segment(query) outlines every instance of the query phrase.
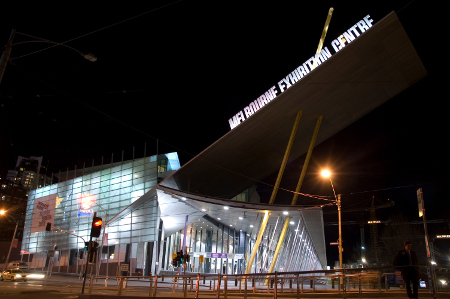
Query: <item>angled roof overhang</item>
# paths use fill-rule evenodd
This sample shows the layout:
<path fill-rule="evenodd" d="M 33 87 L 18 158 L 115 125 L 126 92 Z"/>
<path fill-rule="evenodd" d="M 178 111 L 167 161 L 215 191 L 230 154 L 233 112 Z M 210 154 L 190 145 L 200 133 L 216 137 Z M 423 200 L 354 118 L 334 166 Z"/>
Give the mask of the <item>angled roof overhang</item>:
<path fill-rule="evenodd" d="M 291 161 L 306 153 L 318 117 L 322 115 L 323 119 L 316 142 L 316 146 L 420 80 L 427 74 L 421 61 L 396 14 L 392 12 L 348 45 L 319 66 L 242 123 L 214 143 L 178 170 L 173 176 L 180 190 L 216 197 L 231 198 L 279 169 L 289 138 L 296 115 L 300 109 L 303 113 L 289 160 Z"/>

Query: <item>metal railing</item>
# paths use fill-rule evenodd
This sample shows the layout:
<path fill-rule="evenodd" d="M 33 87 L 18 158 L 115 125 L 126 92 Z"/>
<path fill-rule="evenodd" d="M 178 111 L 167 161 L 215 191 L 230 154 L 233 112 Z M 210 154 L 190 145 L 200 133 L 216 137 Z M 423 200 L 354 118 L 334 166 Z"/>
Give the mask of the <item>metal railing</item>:
<path fill-rule="evenodd" d="M 98 276 L 90 278 L 88 291 L 90 295 L 98 290 L 103 293 L 108 292 L 117 295 L 143 295 L 155 298 L 169 296 L 197 298 L 207 297 L 226 298 L 230 296 L 238 296 L 243 298 L 260 296 L 277 298 L 280 293 L 284 297 L 299 298 L 304 294 L 322 293 L 335 294 L 345 299 L 348 293 L 363 295 L 368 293 L 405 292 L 399 273 L 392 267 L 379 267 L 377 268 L 354 268 L 330 270 L 292 272 L 257 273 L 247 274 L 220 274 L 192 273 L 184 275 L 124 276 L 117 277 L 112 279 L 104 276 Z M 115 280 L 113 285 L 108 286 L 108 280 Z M 101 285 L 104 279 L 104 287 Z"/>

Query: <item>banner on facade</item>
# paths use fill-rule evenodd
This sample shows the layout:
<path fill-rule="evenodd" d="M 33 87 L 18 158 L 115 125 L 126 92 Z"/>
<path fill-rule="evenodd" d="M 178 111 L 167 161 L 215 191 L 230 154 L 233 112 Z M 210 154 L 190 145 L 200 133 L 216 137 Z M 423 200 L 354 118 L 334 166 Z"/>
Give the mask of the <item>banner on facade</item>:
<path fill-rule="evenodd" d="M 92 217 L 94 213 L 93 208 L 96 202 L 96 197 L 92 195 L 86 194 L 87 195 L 83 195 L 77 200 L 78 202 L 78 210 L 77 217 Z"/>
<path fill-rule="evenodd" d="M 31 233 L 39 232 L 41 231 L 45 231 L 46 225 L 48 223 L 54 224 L 55 209 L 56 203 L 56 193 L 51 195 L 45 196 L 40 198 L 36 198 L 34 202 L 34 206 L 32 218 L 31 229 Z"/>

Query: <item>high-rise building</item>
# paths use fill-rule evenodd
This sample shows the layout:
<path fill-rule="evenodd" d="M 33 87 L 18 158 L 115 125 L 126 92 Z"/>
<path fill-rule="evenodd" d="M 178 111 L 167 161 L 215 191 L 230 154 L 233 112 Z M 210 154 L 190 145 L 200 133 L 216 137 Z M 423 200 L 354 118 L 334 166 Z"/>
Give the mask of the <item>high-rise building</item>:
<path fill-rule="evenodd" d="M 23 186 L 26 191 L 34 190 L 34 189 L 43 187 L 52 183 L 52 178 L 47 176 L 47 167 L 42 165 L 43 157 L 38 157 L 32 156 L 28 158 L 19 156 L 17 160 L 15 170 L 8 170 L 6 179 L 13 182 L 15 186 Z"/>

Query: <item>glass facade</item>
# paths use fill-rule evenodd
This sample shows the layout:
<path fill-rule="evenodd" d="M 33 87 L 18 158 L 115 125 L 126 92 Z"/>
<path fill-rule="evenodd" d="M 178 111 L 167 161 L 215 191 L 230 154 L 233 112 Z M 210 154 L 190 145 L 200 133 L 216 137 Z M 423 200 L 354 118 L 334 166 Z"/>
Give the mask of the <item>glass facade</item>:
<path fill-rule="evenodd" d="M 244 232 L 216 221 L 207 215 L 197 221 L 188 225 L 186 238 L 184 242 L 184 229 L 168 237 L 166 241 L 165 252 L 164 270 L 173 271 L 178 270 L 171 265 L 171 254 L 181 250 L 183 242 L 190 255 L 190 262 L 187 266 L 187 271 L 207 273 L 236 274 L 245 273 L 250 255 L 256 242 L 256 237 L 261 227 L 254 227 L 251 232 Z M 300 217 L 296 219 L 297 225 L 288 228 L 277 259 L 273 271 L 285 272 L 292 271 L 323 270 L 322 264 L 319 259 L 315 246 L 300 211 Z M 263 239 L 257 251 L 250 273 L 268 272 L 271 265 L 286 217 L 278 217 L 274 223 L 266 226 Z M 200 263 L 200 256 L 203 256 L 203 263 Z"/>
<path fill-rule="evenodd" d="M 177 170 L 180 166 L 176 152 L 163 155 L 158 155 L 158 163 L 155 156 L 120 162 L 93 168 L 86 168 L 84 172 L 88 174 L 35 190 L 29 193 L 22 248 L 24 252 L 30 255 L 24 257 L 24 261 L 29 260 L 29 267 L 38 269 L 46 267 L 49 263 L 48 252 L 57 246 L 53 263 L 56 271 L 78 273 L 85 262 L 84 246 L 89 239 L 93 211 L 104 220 L 109 220 L 133 203 L 156 185 L 159 177 L 167 176 L 172 171 Z M 145 202 L 130 213 L 106 227 L 105 242 L 102 234 L 98 239 L 98 243 L 104 245 L 101 254 L 101 263 L 115 264 L 122 262 L 133 263 L 134 268 L 142 269 L 145 261 L 144 251 L 150 243 L 158 241 L 159 214 L 157 198 Z M 31 232 L 35 201 L 50 195 L 56 195 L 53 227 L 58 228 L 51 231 Z M 103 271 L 111 272 L 111 268 Z"/>
<path fill-rule="evenodd" d="M 231 207 L 224 210 L 224 201 L 214 202 L 197 195 L 195 199 L 187 193 L 181 197 L 160 186 L 155 187 L 159 181 L 169 176 L 180 167 L 176 152 L 163 155 L 154 156 L 83 169 L 83 175 L 32 191 L 29 195 L 22 248 L 25 253 L 23 260 L 28 262 L 30 269 L 44 269 L 51 263 L 55 272 L 82 273 L 86 261 L 85 246 L 88 241 L 94 212 L 107 223 L 102 235 L 96 240 L 99 244 L 97 251 L 99 257 L 95 272 L 101 275 L 116 275 L 118 264 L 129 264 L 129 275 L 142 275 L 178 270 L 172 264 L 172 255 L 184 247 L 191 257 L 186 272 L 223 273 L 245 273 L 260 230 L 264 211 L 255 209 L 254 204 L 249 203 L 249 190 L 244 191 L 229 202 L 239 203 L 240 208 Z M 307 228 L 316 223 L 306 222 L 303 211 L 291 212 L 289 224 L 273 271 L 323 270 L 319 252 Z M 254 273 L 268 272 L 287 216 L 283 216 L 280 211 L 272 211 L 250 271 Z M 45 207 L 47 198 L 54 198 L 49 206 L 54 206 L 54 216 L 39 212 Z M 316 210 L 311 218 L 322 219 L 322 210 Z M 50 222 L 53 230 L 45 231 L 46 222 Z M 318 240 L 323 239 L 323 226 Z M 55 249 L 53 258 L 48 256 Z M 178 182 L 169 183 L 176 187 Z M 38 218 L 35 212 L 41 213 Z M 243 222 L 247 225 L 239 227 Z"/>

